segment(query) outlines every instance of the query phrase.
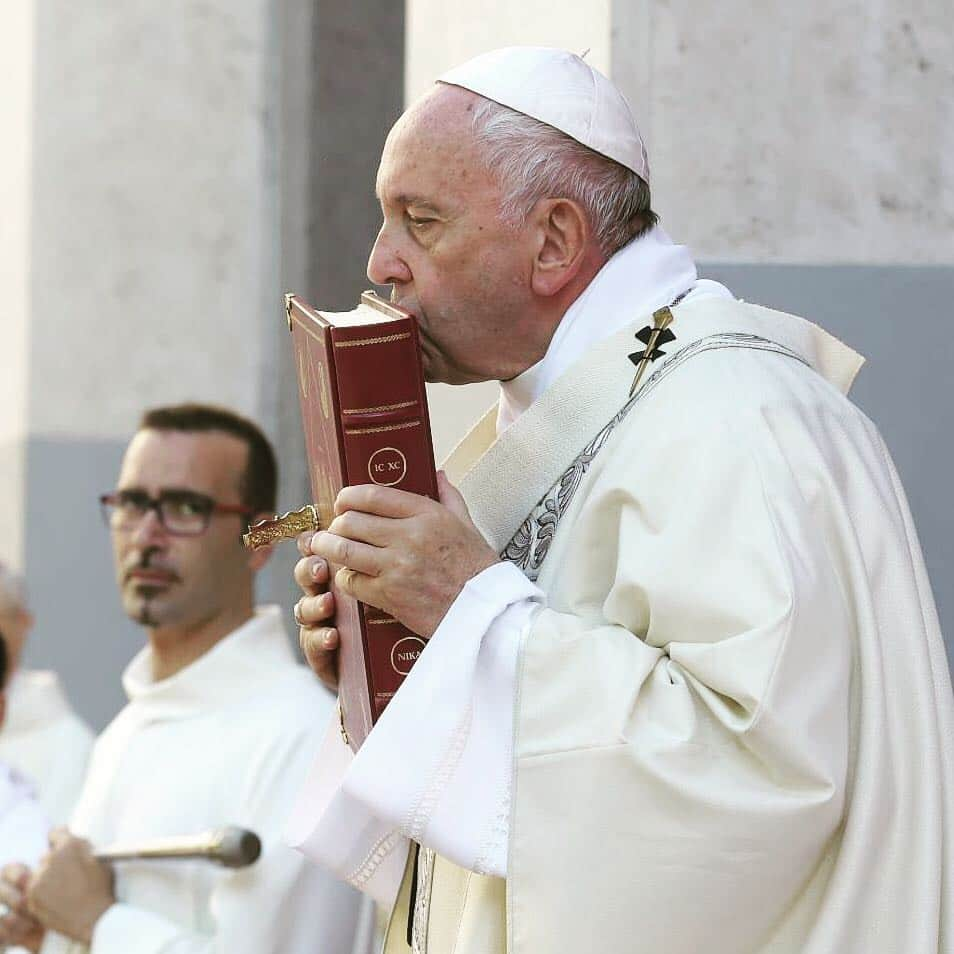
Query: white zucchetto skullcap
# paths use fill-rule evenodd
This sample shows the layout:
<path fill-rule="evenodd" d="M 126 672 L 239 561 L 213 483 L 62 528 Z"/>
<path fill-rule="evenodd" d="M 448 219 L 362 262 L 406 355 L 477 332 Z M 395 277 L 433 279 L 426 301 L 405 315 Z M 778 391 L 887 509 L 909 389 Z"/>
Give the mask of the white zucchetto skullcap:
<path fill-rule="evenodd" d="M 626 100 L 613 83 L 601 73 L 588 65 L 582 58 L 565 50 L 539 47 L 507 47 L 483 54 L 441 75 L 436 82 L 462 87 L 557 129 L 589 148 L 627 167 L 649 182 L 649 167 L 646 149 Z"/>

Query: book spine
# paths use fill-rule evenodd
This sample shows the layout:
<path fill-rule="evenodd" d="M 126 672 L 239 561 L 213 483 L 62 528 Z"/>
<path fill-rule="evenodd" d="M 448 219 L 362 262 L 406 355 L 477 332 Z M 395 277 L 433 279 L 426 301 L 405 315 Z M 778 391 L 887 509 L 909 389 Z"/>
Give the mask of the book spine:
<path fill-rule="evenodd" d="M 321 325 L 305 312 L 293 307 L 289 313 L 299 384 L 299 394 L 313 502 L 318 510 L 321 527 L 326 527 L 333 521 L 335 499 L 345 482 L 341 416 L 336 383 L 334 352 L 330 327 Z M 371 730 L 373 717 L 368 687 L 369 676 L 364 644 L 365 630 L 361 604 L 338 592 L 332 579 L 329 585 L 336 598 L 334 624 L 339 632 L 339 696 L 349 736 L 357 746 Z"/>
<path fill-rule="evenodd" d="M 391 322 L 356 328 L 332 328 L 337 399 L 340 410 L 343 474 L 345 485 L 372 483 L 437 498 L 437 486 L 416 324 L 413 319 L 398 319 Z M 360 603 L 372 723 L 376 721 L 405 678 L 425 645 L 425 640 L 388 615 Z"/>

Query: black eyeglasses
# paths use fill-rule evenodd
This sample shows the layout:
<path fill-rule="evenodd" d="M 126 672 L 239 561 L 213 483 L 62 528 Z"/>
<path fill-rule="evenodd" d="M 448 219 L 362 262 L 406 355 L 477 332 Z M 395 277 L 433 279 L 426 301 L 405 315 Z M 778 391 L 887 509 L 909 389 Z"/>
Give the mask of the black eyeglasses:
<path fill-rule="evenodd" d="M 254 512 L 250 507 L 234 504 L 222 504 L 203 494 L 184 490 L 174 490 L 162 491 L 156 499 L 144 491 L 129 489 L 101 495 L 99 500 L 106 525 L 114 530 L 130 530 L 137 526 L 149 511 L 155 511 L 162 525 L 168 533 L 175 535 L 199 535 L 205 531 L 213 514 L 236 514 L 249 516 Z"/>

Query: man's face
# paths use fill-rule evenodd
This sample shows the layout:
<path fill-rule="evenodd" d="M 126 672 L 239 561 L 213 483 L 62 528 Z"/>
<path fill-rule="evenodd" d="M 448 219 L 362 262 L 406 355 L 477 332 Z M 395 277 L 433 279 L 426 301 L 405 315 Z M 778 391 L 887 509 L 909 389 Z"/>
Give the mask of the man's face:
<path fill-rule="evenodd" d="M 211 514 L 207 529 L 198 536 L 175 536 L 166 530 L 153 509 L 130 528 L 113 528 L 111 532 L 117 579 L 125 612 L 134 620 L 152 628 L 169 627 L 191 629 L 214 620 L 251 586 L 252 571 L 240 538 L 245 519 L 235 514 Z M 204 495 L 221 504 L 241 504 L 240 484 L 249 450 L 244 441 L 222 432 L 186 432 L 145 429 L 135 435 L 124 456 L 117 489 L 142 491 L 155 499 L 164 491 L 185 491 Z"/>
<path fill-rule="evenodd" d="M 471 129 L 471 114 L 478 97 L 454 87 L 438 86 L 400 119 L 387 138 L 378 172 L 376 188 L 384 219 L 369 260 L 368 277 L 377 284 L 393 284 L 392 300 L 412 312 L 420 322 L 425 375 L 428 380 L 459 384 L 482 380 L 508 380 L 542 357 L 552 331 L 534 320 L 530 284 L 533 250 L 530 232 L 500 220 L 501 188 L 478 156 Z"/>

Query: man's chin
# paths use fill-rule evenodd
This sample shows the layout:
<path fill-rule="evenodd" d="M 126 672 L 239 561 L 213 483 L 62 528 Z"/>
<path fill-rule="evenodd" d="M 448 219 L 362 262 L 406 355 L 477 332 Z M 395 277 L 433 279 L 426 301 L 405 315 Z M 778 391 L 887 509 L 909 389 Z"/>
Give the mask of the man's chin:
<path fill-rule="evenodd" d="M 168 597 L 168 587 L 138 585 L 125 591 L 123 595 L 123 607 L 126 614 L 132 621 L 142 625 L 155 626 L 169 622 L 171 618 L 175 616 L 175 609 L 171 601 Z"/>

